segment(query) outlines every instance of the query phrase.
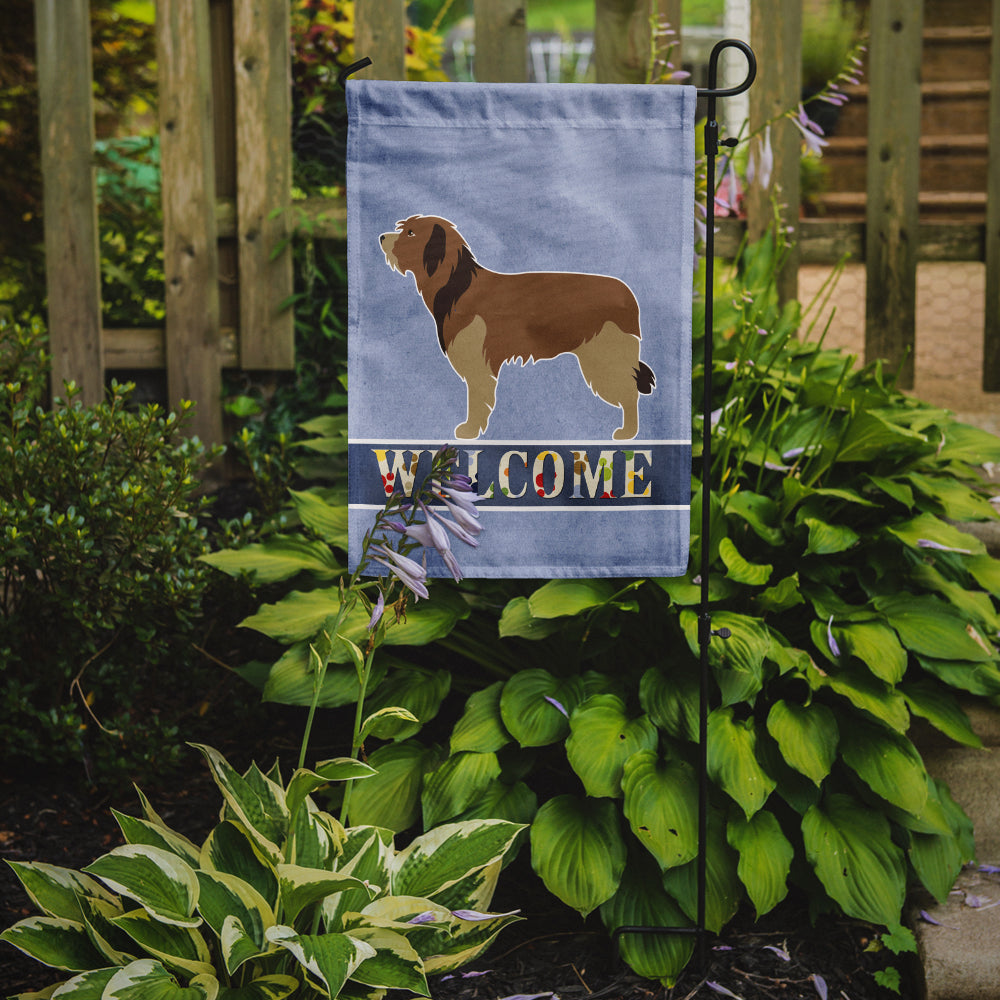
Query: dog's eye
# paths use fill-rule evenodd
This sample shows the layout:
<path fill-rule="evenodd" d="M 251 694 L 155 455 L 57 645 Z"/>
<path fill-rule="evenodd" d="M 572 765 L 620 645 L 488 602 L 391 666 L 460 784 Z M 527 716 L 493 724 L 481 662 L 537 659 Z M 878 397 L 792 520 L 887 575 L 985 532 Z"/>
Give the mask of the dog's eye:
<path fill-rule="evenodd" d="M 412 229 L 407 231 L 407 235 L 412 238 L 415 234 L 413 230 Z"/>

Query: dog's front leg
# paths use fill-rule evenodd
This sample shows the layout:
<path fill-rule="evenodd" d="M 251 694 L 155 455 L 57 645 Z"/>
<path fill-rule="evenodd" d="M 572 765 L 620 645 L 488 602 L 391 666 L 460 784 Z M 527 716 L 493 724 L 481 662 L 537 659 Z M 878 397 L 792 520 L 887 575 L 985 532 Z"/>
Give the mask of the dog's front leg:
<path fill-rule="evenodd" d="M 484 346 L 486 335 L 486 324 L 478 315 L 471 323 L 457 334 L 448 347 L 447 356 L 452 366 L 465 382 L 467 390 L 467 416 L 465 422 L 455 428 L 456 437 L 462 439 L 474 439 L 486 430 L 496 399 L 497 376 L 493 372 L 484 355 Z"/>

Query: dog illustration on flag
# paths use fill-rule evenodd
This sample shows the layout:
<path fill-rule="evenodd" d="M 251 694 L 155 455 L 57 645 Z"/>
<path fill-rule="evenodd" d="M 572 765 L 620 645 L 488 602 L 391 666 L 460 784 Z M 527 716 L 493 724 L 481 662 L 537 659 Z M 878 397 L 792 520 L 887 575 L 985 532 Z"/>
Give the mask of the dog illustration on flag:
<path fill-rule="evenodd" d="M 604 275 L 567 272 L 496 273 L 480 265 L 453 223 L 441 217 L 415 215 L 397 223 L 395 231 L 379 236 L 387 264 L 400 274 L 413 273 L 419 295 L 436 323 L 440 348 L 467 388 L 467 417 L 454 431 L 458 439 L 474 439 L 484 433 L 495 405 L 497 381 L 503 364 L 535 362 L 570 353 L 576 357 L 587 386 L 601 399 L 622 411 L 622 426 L 613 432 L 614 440 L 630 440 L 638 435 L 638 395 L 650 393 L 655 385 L 654 371 L 639 359 L 641 337 L 638 304 L 632 291 L 622 280 Z"/>

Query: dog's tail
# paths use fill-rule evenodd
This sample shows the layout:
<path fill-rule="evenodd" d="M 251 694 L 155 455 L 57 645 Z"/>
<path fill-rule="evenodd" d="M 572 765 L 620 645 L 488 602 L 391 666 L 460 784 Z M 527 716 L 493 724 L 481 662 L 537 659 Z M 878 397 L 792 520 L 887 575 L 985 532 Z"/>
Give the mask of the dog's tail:
<path fill-rule="evenodd" d="M 633 370 L 635 379 L 639 392 L 643 394 L 650 394 L 655 384 L 655 375 L 651 368 L 640 360 L 639 367 Z"/>

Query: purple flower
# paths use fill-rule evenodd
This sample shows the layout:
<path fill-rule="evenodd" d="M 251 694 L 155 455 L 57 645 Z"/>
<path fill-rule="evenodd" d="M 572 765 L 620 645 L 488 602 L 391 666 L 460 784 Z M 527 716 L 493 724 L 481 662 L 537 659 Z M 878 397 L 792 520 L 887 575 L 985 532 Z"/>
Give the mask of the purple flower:
<path fill-rule="evenodd" d="M 784 961 L 789 963 L 790 959 L 790 953 L 784 948 L 772 945 L 765 945 L 763 950 L 768 950 L 772 952 Z"/>
<path fill-rule="evenodd" d="M 505 913 L 487 913 L 465 909 L 451 910 L 452 915 L 462 920 L 473 922 L 485 921 L 500 917 L 513 916 L 518 914 L 521 910 L 516 910 Z"/>
<path fill-rule="evenodd" d="M 810 978 L 812 979 L 814 987 L 821 1000 L 827 1000 L 828 994 L 828 988 L 824 978 L 817 974 L 813 974 Z"/>
<path fill-rule="evenodd" d="M 761 188 L 766 190 L 770 185 L 774 164 L 774 155 L 771 143 L 770 124 L 765 128 L 763 136 L 758 138 L 758 143 L 752 145 L 747 170 L 747 177 L 748 183 L 753 184 L 755 180 L 759 183 Z"/>
<path fill-rule="evenodd" d="M 823 148 L 828 144 L 827 140 L 821 138 L 824 134 L 822 128 L 808 117 L 801 102 L 797 114 L 791 117 L 792 122 L 799 130 L 809 152 L 821 157 Z"/>
<path fill-rule="evenodd" d="M 433 482 L 432 486 L 438 493 L 441 500 L 449 500 L 456 506 L 460 508 L 471 517 L 478 517 L 478 512 L 474 504 L 482 498 L 472 494 L 470 489 L 457 487 L 443 482 Z"/>
<path fill-rule="evenodd" d="M 429 516 L 453 534 L 461 541 L 472 547 L 478 547 L 478 542 L 475 537 L 482 529 L 477 523 L 472 523 L 471 529 L 458 522 L 458 517 L 453 521 L 447 519 L 430 507 L 427 512 Z"/>
<path fill-rule="evenodd" d="M 968 549 L 953 547 L 945 545 L 929 539 L 920 538 L 916 541 L 918 547 L 971 555 L 972 551 Z"/>
<path fill-rule="evenodd" d="M 841 655 L 841 650 L 832 633 L 832 625 L 833 617 L 832 613 L 828 621 L 827 633 L 828 645 L 833 656 L 839 658 Z"/>
<path fill-rule="evenodd" d="M 425 911 L 410 919 L 407 923 L 416 925 L 434 922 L 436 919 L 436 914 L 432 911 Z"/>
<path fill-rule="evenodd" d="M 368 624 L 367 629 L 370 632 L 374 630 L 381 618 L 384 612 L 384 596 L 380 589 L 378 594 L 378 598 L 373 610 L 371 617 Z"/>
<path fill-rule="evenodd" d="M 558 700 L 551 696 L 545 695 L 543 699 L 552 705 L 563 715 L 568 718 L 569 714 L 566 709 Z"/>
<path fill-rule="evenodd" d="M 716 982 L 710 981 L 706 981 L 705 985 L 715 992 L 728 997 L 735 998 L 735 1000 L 742 1000 L 742 998 L 727 988 Z"/>
<path fill-rule="evenodd" d="M 426 585 L 426 569 L 415 561 L 383 545 L 375 545 L 371 550 L 374 554 L 372 558 L 387 568 L 409 589 L 418 597 L 428 598 L 429 594 Z"/>

